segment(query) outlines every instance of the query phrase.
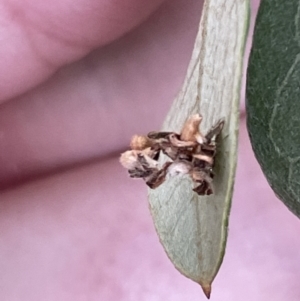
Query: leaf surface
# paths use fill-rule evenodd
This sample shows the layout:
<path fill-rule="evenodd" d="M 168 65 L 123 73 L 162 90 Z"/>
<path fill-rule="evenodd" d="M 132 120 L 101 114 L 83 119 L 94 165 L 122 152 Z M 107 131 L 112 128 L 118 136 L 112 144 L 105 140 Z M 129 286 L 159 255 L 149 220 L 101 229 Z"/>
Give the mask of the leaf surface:
<path fill-rule="evenodd" d="M 245 42 L 248 28 L 249 8 L 249 0 L 206 0 L 203 9 L 202 17 L 191 60 L 183 86 L 170 111 L 163 126 L 163 130 L 180 132 L 185 120 L 194 113 L 199 113 L 204 116 L 200 129 L 205 133 L 221 118 L 225 118 L 225 127 L 222 132 L 216 160 L 214 184 L 214 192 L 212 196 L 200 197 L 192 191 L 193 184 L 189 177 L 177 177 L 170 179 L 158 188 L 149 192 L 150 209 L 159 238 L 168 256 L 178 270 L 183 274 L 201 285 L 206 296 L 210 296 L 212 282 L 218 272 L 224 256 L 228 227 L 228 220 L 231 202 L 237 155 L 237 142 L 239 118 L 239 104 L 241 75 Z"/>
<path fill-rule="evenodd" d="M 249 134 L 254 152 L 269 183 L 276 194 L 294 214 L 300 217 L 300 89 L 300 0 L 283 1 L 277 0 L 262 0 L 257 18 L 252 49 L 250 57 L 247 78 L 247 122 Z"/>

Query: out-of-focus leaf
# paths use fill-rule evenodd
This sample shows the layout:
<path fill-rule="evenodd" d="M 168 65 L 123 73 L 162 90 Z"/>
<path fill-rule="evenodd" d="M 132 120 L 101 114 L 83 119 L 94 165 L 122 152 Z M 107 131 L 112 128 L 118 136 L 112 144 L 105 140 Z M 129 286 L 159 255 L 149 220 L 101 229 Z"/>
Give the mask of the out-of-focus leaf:
<path fill-rule="evenodd" d="M 255 154 L 268 181 L 276 194 L 294 214 L 300 217 L 300 89 L 300 0 L 283 1 L 279 0 L 262 0 L 257 18 L 252 49 L 249 64 L 247 78 L 247 121 L 249 133 Z"/>
<path fill-rule="evenodd" d="M 239 109 L 240 87 L 244 48 L 248 26 L 249 10 L 249 0 L 206 0 L 192 57 L 184 84 L 169 113 L 162 129 L 180 132 L 182 125 L 189 116 L 195 113 L 203 114 L 203 122 L 200 129 L 206 132 L 219 118 L 225 118 L 225 127 L 220 138 L 220 143 L 215 167 L 214 194 L 210 196 L 200 197 L 192 191 L 192 181 L 187 177 L 180 177 L 171 179 L 155 190 L 151 190 L 149 197 L 151 211 L 157 232 L 168 256 L 178 270 L 183 274 L 201 285 L 206 296 L 210 296 L 212 282 L 218 272 L 224 256 L 228 227 L 228 222 L 236 164 L 239 115 Z"/>

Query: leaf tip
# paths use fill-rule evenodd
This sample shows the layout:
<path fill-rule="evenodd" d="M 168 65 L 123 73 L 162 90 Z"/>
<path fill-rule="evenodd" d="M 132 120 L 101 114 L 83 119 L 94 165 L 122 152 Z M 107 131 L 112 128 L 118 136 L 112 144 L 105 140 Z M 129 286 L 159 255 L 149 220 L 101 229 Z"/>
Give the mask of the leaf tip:
<path fill-rule="evenodd" d="M 208 300 L 209 298 L 210 300 L 211 290 L 211 284 L 200 284 L 204 293 Z"/>

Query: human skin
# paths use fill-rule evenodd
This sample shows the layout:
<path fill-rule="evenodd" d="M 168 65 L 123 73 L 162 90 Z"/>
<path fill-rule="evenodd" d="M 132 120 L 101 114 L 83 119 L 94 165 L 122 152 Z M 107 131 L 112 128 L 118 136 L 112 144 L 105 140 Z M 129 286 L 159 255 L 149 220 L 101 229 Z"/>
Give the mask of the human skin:
<path fill-rule="evenodd" d="M 205 300 L 199 286 L 181 275 L 171 264 L 158 241 L 147 206 L 147 193 L 143 182 L 130 180 L 117 161 L 117 154 L 125 149 L 132 134 L 158 129 L 184 78 L 199 23 L 201 4 L 198 0 L 148 1 L 135 0 L 109 1 L 48 1 L 1 1 L 2 36 L 6 39 L 0 46 L 0 101 L 0 183 L 1 191 L 0 214 L 0 300 L 19 301 L 61 300 L 65 301 L 128 300 Z M 228 246 L 223 265 L 213 285 L 212 300 L 279 301 L 300 299 L 299 283 L 299 222 L 276 198 L 266 183 L 254 158 L 247 136 L 244 119 L 242 119 L 237 177 L 232 209 Z M 253 1 L 253 8 L 257 7 L 257 1 Z"/>

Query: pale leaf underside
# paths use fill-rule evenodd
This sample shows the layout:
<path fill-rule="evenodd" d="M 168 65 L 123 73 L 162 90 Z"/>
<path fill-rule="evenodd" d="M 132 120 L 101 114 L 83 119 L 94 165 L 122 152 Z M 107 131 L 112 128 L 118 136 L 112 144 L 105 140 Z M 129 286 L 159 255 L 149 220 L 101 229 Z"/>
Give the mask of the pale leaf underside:
<path fill-rule="evenodd" d="M 149 196 L 150 208 L 158 235 L 170 259 L 178 270 L 183 274 L 201 285 L 206 295 L 210 296 L 211 284 L 219 269 L 223 258 L 226 243 L 228 219 L 236 164 L 240 87 L 244 48 L 248 25 L 249 5 L 249 0 L 207 0 L 204 5 L 200 25 L 187 75 L 182 88 L 171 109 L 163 126 L 163 130 L 180 132 L 182 126 L 187 118 L 194 113 L 199 113 L 204 116 L 200 129 L 205 133 L 219 118 L 225 118 L 225 127 L 222 132 L 214 171 L 216 175 L 213 182 L 214 192 L 212 196 L 198 196 L 192 190 L 192 183 L 189 177 L 176 177 L 169 180 L 155 190 L 150 190 Z"/>

